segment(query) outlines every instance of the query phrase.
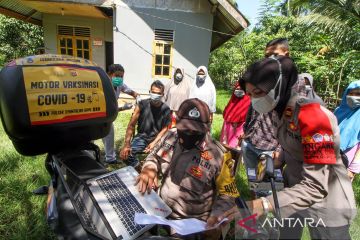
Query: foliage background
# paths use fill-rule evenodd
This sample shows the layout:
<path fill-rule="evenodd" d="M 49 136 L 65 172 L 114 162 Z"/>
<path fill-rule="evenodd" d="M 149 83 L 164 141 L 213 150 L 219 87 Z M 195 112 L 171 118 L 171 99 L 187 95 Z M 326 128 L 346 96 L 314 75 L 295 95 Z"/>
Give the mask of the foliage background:
<path fill-rule="evenodd" d="M 275 38 L 286 37 L 289 41 L 291 55 L 298 67 L 299 73 L 303 72 L 307 72 L 313 75 L 315 88 L 318 94 L 322 96 L 326 102 L 328 102 L 330 108 L 334 108 L 337 103 L 333 101 L 340 97 L 344 88 L 352 81 L 360 79 L 360 57 L 359 46 L 351 44 L 360 39 L 358 34 L 352 34 L 353 41 L 341 41 L 337 36 L 335 31 L 330 31 L 325 27 L 321 28 L 321 24 L 310 24 L 305 20 L 310 18 L 312 13 L 311 9 L 308 5 L 298 6 L 293 9 L 286 9 L 287 1 L 282 1 L 268 0 L 264 2 L 261 17 L 259 23 L 251 30 L 247 30 L 239 34 L 233 38 L 211 54 L 209 66 L 209 71 L 214 81 L 217 88 L 228 89 L 233 83 L 245 70 L 249 64 L 264 57 L 264 48 L 269 41 Z M 359 34 L 360 28 L 360 18 L 357 18 L 357 25 L 353 25 L 352 31 Z"/>
<path fill-rule="evenodd" d="M 2 66 L 6 63 L 13 59 L 38 53 L 41 47 L 43 47 L 43 31 L 41 27 L 12 18 L 5 17 L 5 16 L 0 14 L 0 66 Z"/>

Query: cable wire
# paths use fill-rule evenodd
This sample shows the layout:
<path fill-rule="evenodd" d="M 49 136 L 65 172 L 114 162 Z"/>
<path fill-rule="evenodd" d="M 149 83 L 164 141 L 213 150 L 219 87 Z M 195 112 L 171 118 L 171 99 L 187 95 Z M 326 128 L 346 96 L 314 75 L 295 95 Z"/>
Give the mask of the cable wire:
<path fill-rule="evenodd" d="M 182 24 L 187 26 L 199 29 L 211 32 L 219 34 L 234 37 L 238 35 L 223 32 L 214 30 L 199 26 L 183 22 L 171 19 L 161 17 L 157 16 L 151 14 L 136 10 L 132 9 L 133 8 L 117 5 L 117 7 L 122 8 L 128 10 L 130 10 L 134 12 L 148 16 L 166 21 L 173 22 L 178 24 Z"/>

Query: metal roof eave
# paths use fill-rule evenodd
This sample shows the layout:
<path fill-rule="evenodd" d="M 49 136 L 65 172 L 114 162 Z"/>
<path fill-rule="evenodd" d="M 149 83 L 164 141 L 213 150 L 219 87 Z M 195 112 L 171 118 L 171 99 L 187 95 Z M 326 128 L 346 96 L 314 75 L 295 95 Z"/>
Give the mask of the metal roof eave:
<path fill-rule="evenodd" d="M 208 0 L 213 6 L 214 21 L 213 26 L 213 30 L 217 31 L 217 32 L 213 32 L 212 36 L 211 51 L 213 51 L 230 39 L 235 35 L 247 28 L 249 24 L 248 20 L 244 17 L 240 11 L 226 0 Z M 226 34 L 217 33 L 218 32 L 222 32 Z"/>
<path fill-rule="evenodd" d="M 0 2 L 0 14 L 1 14 L 21 20 L 27 22 L 37 25 L 42 25 L 41 17 L 41 13 L 37 11 L 32 8 L 25 5 L 22 1 L 18 0 L 3 0 L 1 1 Z"/>
<path fill-rule="evenodd" d="M 39 0 L 0 0 L 0 14 L 7 15 L 5 16 L 11 17 L 27 22 L 37 25 L 42 26 L 42 11 L 31 5 L 40 2 L 46 3 L 57 4 L 55 3 L 64 4 L 75 4 L 91 6 L 95 8 L 103 6 L 105 7 L 109 7 L 109 2 L 112 0 L 45 0 L 47 1 Z M 108 17 L 99 9 L 93 11 L 97 11 L 100 17 Z"/>

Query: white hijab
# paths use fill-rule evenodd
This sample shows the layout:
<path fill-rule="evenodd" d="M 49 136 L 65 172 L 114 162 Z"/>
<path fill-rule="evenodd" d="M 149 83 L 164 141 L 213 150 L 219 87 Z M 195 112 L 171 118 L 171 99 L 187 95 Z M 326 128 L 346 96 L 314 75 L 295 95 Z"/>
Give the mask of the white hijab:
<path fill-rule="evenodd" d="M 211 112 L 216 112 L 216 90 L 211 78 L 208 73 L 208 71 L 206 67 L 205 66 L 201 66 L 197 69 L 196 73 L 195 80 L 190 91 L 189 99 L 190 98 L 197 98 L 203 101 L 208 105 Z M 200 84 L 197 79 L 198 72 L 202 70 L 204 72 L 206 77 L 204 83 Z"/>

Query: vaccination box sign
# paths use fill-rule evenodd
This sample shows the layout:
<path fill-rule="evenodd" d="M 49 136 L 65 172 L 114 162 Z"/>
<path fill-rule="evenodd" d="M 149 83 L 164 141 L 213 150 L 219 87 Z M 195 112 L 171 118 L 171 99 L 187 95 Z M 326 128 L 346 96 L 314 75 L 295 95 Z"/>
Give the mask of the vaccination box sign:
<path fill-rule="evenodd" d="M 38 66 L 23 68 L 23 73 L 31 125 L 43 125 L 81 120 L 106 116 L 106 104 L 101 79 L 98 73 L 94 70 L 77 67 L 63 66 Z"/>

